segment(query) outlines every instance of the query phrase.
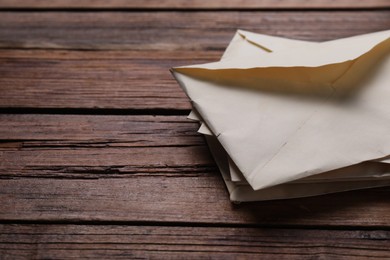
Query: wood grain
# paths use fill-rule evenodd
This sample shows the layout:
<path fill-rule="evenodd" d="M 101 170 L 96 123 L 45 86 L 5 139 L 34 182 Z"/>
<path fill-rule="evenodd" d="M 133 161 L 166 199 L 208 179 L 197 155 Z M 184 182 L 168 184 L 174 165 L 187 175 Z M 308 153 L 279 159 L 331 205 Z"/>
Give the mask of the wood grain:
<path fill-rule="evenodd" d="M 169 68 L 186 64 L 210 62 L 219 59 L 221 52 L 211 51 L 120 51 L 83 52 L 79 51 L 13 50 L 0 50 L 0 107 L 25 108 L 43 108 L 134 109 L 163 109 L 190 110 L 190 104 L 188 99 L 170 74 Z"/>
<path fill-rule="evenodd" d="M 1 138 L 0 153 L 0 192 L 0 220 L 19 221 L 35 220 L 44 221 L 119 221 L 134 222 L 139 221 L 158 222 L 255 224 L 290 225 L 369 226 L 383 227 L 388 225 L 390 214 L 387 197 L 389 189 L 385 188 L 331 195 L 308 199 L 246 204 L 235 206 L 230 203 L 225 186 L 200 135 L 196 134 L 197 124 L 187 120 L 182 116 L 99 116 L 77 115 L 22 115 L 0 115 L 0 134 Z"/>
<path fill-rule="evenodd" d="M 390 0 L 376 0 L 364 1 L 342 0 L 337 1 L 321 0 L 313 0 L 309 1 L 301 0 L 259 0 L 255 1 L 247 0 L 231 0 L 227 1 L 217 0 L 212 1 L 194 0 L 150 0 L 146 1 L 140 0 L 133 0 L 129 1 L 123 0 L 113 0 L 109 1 L 99 0 L 38 0 L 0 0 L 0 8 L 12 8 L 10 9 L 26 8 L 30 9 L 39 8 L 46 9 L 57 8 L 66 9 L 71 8 L 94 9 L 157 9 L 161 10 L 170 9 L 208 9 L 212 10 L 229 9 L 286 9 L 325 8 L 329 9 L 336 8 L 346 8 L 350 9 L 369 8 L 390 8 Z"/>
<path fill-rule="evenodd" d="M 89 178 L 111 178 L 118 177 L 122 178 L 128 175 L 171 174 L 177 176 L 195 175 L 216 170 L 213 162 L 202 136 L 196 133 L 199 124 L 189 121 L 183 116 L 112 116 L 58 115 L 0 115 L 0 163 L 1 173 L 0 178 L 18 177 Z"/>
<path fill-rule="evenodd" d="M 224 227 L 184 227 L 105 225 L 94 226 L 78 225 L 0 225 L 0 254 L 3 259 L 37 259 L 53 259 L 88 258 L 99 259 L 104 258 L 127 259 L 132 258 L 197 259 L 231 259 L 252 258 L 259 254 L 264 258 L 291 259 L 335 258 L 340 259 L 384 259 L 390 257 L 389 245 L 390 235 L 389 231 L 378 230 L 374 231 L 309 230 Z"/>
<path fill-rule="evenodd" d="M 17 150 L 13 148 L 0 150 L 0 156 L 2 160 L 0 166 L 2 171 L 0 178 L 18 177 L 50 177 L 54 178 L 65 177 L 87 178 L 116 177 L 125 177 L 126 175 L 139 174 L 146 175 L 154 173 L 161 174 L 177 173 L 181 176 L 187 173 L 198 173 L 204 171 L 209 171 L 210 166 L 215 170 L 213 162 L 206 146 L 170 147 L 134 147 L 112 148 L 104 148 L 106 141 L 101 147 L 91 148 L 75 148 L 71 145 L 66 148 L 47 147 L 43 146 L 26 148 Z"/>
<path fill-rule="evenodd" d="M 177 223 L 182 223 L 188 226 L 201 223 L 208 225 L 220 224 L 224 225 L 231 224 L 285 226 L 308 226 L 333 227 L 337 226 L 388 228 L 390 213 L 388 205 L 388 198 L 389 188 L 381 188 L 308 198 L 282 201 L 272 201 L 234 205 L 228 200 L 228 194 L 218 173 L 195 176 L 157 176 L 151 175 L 135 176 L 119 179 L 72 179 L 34 178 L 4 179 L 0 180 L 0 201 L 2 209 L 0 213 L 0 219 L 8 221 L 83 222 L 124 222 L 129 224 L 138 222 L 158 223 L 162 226 L 164 222 Z"/>
<path fill-rule="evenodd" d="M 375 12 L 293 12 L 221 12 L 216 14 L 200 12 L 188 13 L 175 12 L 141 13 L 104 12 L 100 13 L 54 12 L 41 13 L 37 12 L 3 12 L 0 16 L 0 47 L 5 48 L 80 49 L 93 50 L 116 49 L 117 51 L 84 52 L 80 51 L 14 50 L 0 50 L 0 107 L 7 108 L 136 109 L 190 109 L 189 101 L 168 72 L 170 67 L 218 60 L 223 51 L 237 28 L 243 28 L 260 32 L 308 40 L 324 40 L 385 29 L 390 25 L 390 11 L 377 11 Z M 298 26 L 302 30 L 295 30 Z"/>
<path fill-rule="evenodd" d="M 374 11 L 376 12 L 362 11 L 357 12 L 347 11 L 334 12 L 324 11 L 318 11 L 277 12 L 273 11 L 239 12 L 234 11 L 213 13 L 214 12 L 119 12 L 0 12 L 0 48 L 20 48 L 106 50 L 110 49 L 149 50 L 224 50 L 237 29 L 244 29 L 261 33 L 306 40 L 321 41 L 388 29 L 390 25 L 390 10 Z"/>
<path fill-rule="evenodd" d="M 268 34 L 306 40 L 322 41 L 382 30 L 390 29 L 390 0 L 357 1 L 347 0 L 278 0 L 233 0 L 229 1 L 175 0 L 115 0 L 111 1 L 93 0 L 0 0 L 0 259 L 65 259 L 69 258 L 118 259 L 123 258 L 206 259 L 253 258 L 302 259 L 325 258 L 345 259 L 390 258 L 390 228 L 389 187 L 342 193 L 302 199 L 235 204 L 231 204 L 224 184 L 201 135 L 196 133 L 199 124 L 187 120 L 184 115 L 190 108 L 189 102 L 168 71 L 170 67 L 218 60 L 237 28 Z"/>
<path fill-rule="evenodd" d="M 70 115 L 4 114 L 0 114 L 0 149 L 5 149 L 12 148 L 23 149 L 40 148 L 44 149 L 53 148 L 96 148 L 103 147 L 107 148 L 146 147 L 166 147 L 205 146 L 203 136 L 197 133 L 199 127 L 199 123 L 186 119 L 186 116 L 149 116 L 123 115 L 119 116 L 111 115 Z"/>

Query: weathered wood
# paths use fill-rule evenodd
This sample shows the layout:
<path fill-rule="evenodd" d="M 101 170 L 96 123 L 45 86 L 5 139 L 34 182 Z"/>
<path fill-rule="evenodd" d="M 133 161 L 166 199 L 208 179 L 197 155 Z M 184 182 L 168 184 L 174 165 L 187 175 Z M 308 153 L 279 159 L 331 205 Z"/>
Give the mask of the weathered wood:
<path fill-rule="evenodd" d="M 11 50 L 0 50 L 0 107 L 35 108 L 82 108 L 97 109 L 101 108 L 118 109 L 190 109 L 190 104 L 188 99 L 170 74 L 169 68 L 187 64 L 209 62 L 219 59 L 221 52 L 215 51 L 119 51 L 83 52 L 79 51 Z"/>
<path fill-rule="evenodd" d="M 376 12 L 304 12 L 251 12 L 247 13 L 231 12 L 224 12 L 216 14 L 196 12 L 184 15 L 180 12 L 144 13 L 4 13 L 0 14 L 0 46 L 7 48 L 31 48 L 122 49 L 141 49 L 145 51 L 97 52 L 87 53 L 79 52 L 17 51 L 0 50 L 0 107 L 39 108 L 75 108 L 152 109 L 190 109 L 189 101 L 168 72 L 169 67 L 175 66 L 213 61 L 217 60 L 238 27 L 268 33 L 303 39 L 318 40 L 329 39 L 378 30 L 387 29 L 390 23 L 390 11 L 378 11 Z M 362 26 L 351 26 L 358 23 Z M 216 48 L 220 51 L 209 51 Z M 334 25 L 339 29 L 333 30 Z M 302 30 L 296 31 L 297 26 Z"/>
<path fill-rule="evenodd" d="M 223 50 L 235 32 L 239 28 L 269 34 L 307 40 L 327 40 L 359 34 L 388 29 L 390 24 L 390 10 L 372 12 L 364 11 L 354 12 L 350 11 L 336 12 L 323 11 L 271 12 L 266 11 L 250 12 L 188 12 L 184 13 L 180 12 L 89 12 L 1 12 L 0 17 L 0 48 L 37 48 L 78 49 L 100 49 L 165 50 L 207 50 L 214 49 Z"/>
<path fill-rule="evenodd" d="M 387 218 L 389 211 L 386 207 L 388 190 L 380 189 L 301 200 L 252 204 L 247 206 L 232 208 L 225 187 L 213 165 L 207 149 L 195 133 L 196 123 L 186 122 L 184 117 L 123 116 L 47 115 L 0 115 L 0 132 L 3 140 L 0 152 L 2 178 L 28 177 L 29 179 L 0 180 L 0 204 L 2 208 L 0 219 L 15 220 L 80 221 L 170 221 L 208 223 L 254 223 L 332 225 L 356 225 L 381 226 L 388 225 Z M 49 177 L 57 179 L 33 179 L 33 177 Z M 78 180 L 83 178 L 101 178 L 96 180 Z M 62 178 L 74 178 L 68 180 Z"/>
<path fill-rule="evenodd" d="M 302 225 L 342 225 L 387 226 L 390 211 L 387 207 L 388 188 L 332 195 L 309 199 L 251 204 L 232 208 L 224 185 L 214 165 L 207 148 L 199 135 L 195 134 L 197 124 L 186 120 L 184 116 L 98 116 L 76 115 L 0 115 L 0 134 L 1 138 L 0 161 L 1 176 L 0 185 L 0 204 L 2 208 L 0 219 L 17 220 L 78 221 L 98 220 L 111 221 L 170 221 L 208 223 L 240 223 Z M 38 177 L 53 178 L 42 179 Z"/>
<path fill-rule="evenodd" d="M 77 225 L 0 225 L 0 254 L 3 259 L 18 259 L 22 258 L 35 259 L 66 259 L 70 258 L 117 259 L 141 258 L 188 259 L 201 259 L 205 258 L 222 259 L 240 258 L 251 259 L 255 257 L 285 259 L 311 259 L 315 258 L 360 259 L 374 258 L 383 259 L 390 257 L 390 232 L 378 230 L 374 231 L 303 230 L 291 229 L 273 229 L 222 227 L 184 227 L 104 225 L 95 226 Z"/>
<path fill-rule="evenodd" d="M 136 49 L 144 51 L 91 52 L 39 51 L 20 51 L 0 50 L 0 107 L 39 108 L 75 108 L 150 109 L 190 109 L 189 101 L 168 72 L 169 67 L 175 66 L 213 61 L 217 60 L 238 27 L 261 32 L 311 40 L 325 40 L 378 30 L 387 29 L 390 24 L 390 11 L 377 11 L 375 12 L 282 12 L 255 12 L 241 13 L 237 12 L 207 13 L 195 12 L 184 15 L 180 12 L 145 13 L 51 13 L 1 13 L 0 18 L 0 46 L 7 48 L 129 49 Z M 337 25 L 337 30 L 332 29 Z"/>
<path fill-rule="evenodd" d="M 222 224 L 246 224 L 300 226 L 326 226 L 385 227 L 389 227 L 390 210 L 388 202 L 390 188 L 381 188 L 308 198 L 282 201 L 272 201 L 234 205 L 230 203 L 222 180 L 218 173 L 195 176 L 186 176 L 182 175 L 174 176 L 136 175 L 120 179 L 97 179 L 93 180 L 79 179 L 25 178 L 0 180 L 0 220 L 15 221 L 41 221 L 82 222 L 87 221 L 160 222 L 189 223 Z"/>
<path fill-rule="evenodd" d="M 0 167 L 1 171 L 0 178 L 6 178 L 20 176 L 31 177 L 78 178 L 92 178 L 123 177 L 133 174 L 143 175 L 152 174 L 162 174 L 179 176 L 189 174 L 196 175 L 216 170 L 215 166 L 203 139 L 196 131 L 198 127 L 197 123 L 186 120 L 185 116 L 102 116 L 70 115 L 0 115 Z"/>
<path fill-rule="evenodd" d="M 62 177 L 93 178 L 106 177 L 126 177 L 123 175 L 140 174 L 146 175 L 154 173 L 160 174 L 178 173 L 178 177 L 186 173 L 198 173 L 206 170 L 209 171 L 210 167 L 215 170 L 213 162 L 206 146 L 172 147 L 144 147 L 110 148 L 91 148 L 87 149 L 81 148 L 56 148 L 43 146 L 36 148 L 28 148 L 21 150 L 15 150 L 12 148 L 9 150 L 0 150 L 0 155 L 2 162 L 0 162 L 1 173 L 0 178 L 6 178 L 18 176 L 43 177 L 51 177 L 55 178 Z"/>
<path fill-rule="evenodd" d="M 369 257 L 389 258 L 390 225 L 389 187 L 301 199 L 232 205 L 228 199 L 228 193 L 203 140 L 196 132 L 197 124 L 186 120 L 184 116 L 135 116 L 144 113 L 184 114 L 190 107 L 188 100 L 170 76 L 168 69 L 173 66 L 213 61 L 218 59 L 237 28 L 293 38 L 320 41 L 387 29 L 390 25 L 389 0 L 359 1 L 352 4 L 350 0 L 332 1 L 321 0 L 307 1 L 234 0 L 229 2 L 192 0 L 142 1 L 58 0 L 18 1 L 0 0 L 0 51 L 0 141 L 0 224 L 0 259 L 69 258 L 186 258 L 286 258 L 309 259 L 318 257 L 364 259 Z M 117 111 L 122 116 L 31 114 L 36 111 L 46 113 L 88 113 L 107 114 Z M 346 8 L 334 12 L 319 9 Z M 8 114 L 26 111 L 30 114 Z M 269 9 L 286 9 L 279 12 Z M 317 11 L 300 11 L 305 8 Z M 268 228 L 252 228 L 258 225 Z"/>
<path fill-rule="evenodd" d="M 129 116 L 125 115 L 121 116 L 87 115 L 58 115 L 32 114 L 28 115 L 22 114 L 0 114 L 0 150 L 11 148 L 24 149 L 73 148 L 85 148 L 114 147 L 118 148 L 133 147 L 152 147 L 205 146 L 204 137 L 196 132 L 200 123 L 189 120 L 184 116 Z"/>
<path fill-rule="evenodd" d="M 56 8 L 66 9 L 71 8 L 96 9 L 125 9 L 159 9 L 163 10 L 168 9 L 209 9 L 213 10 L 218 9 L 287 9 L 322 8 L 347 8 L 351 9 L 368 8 L 386 8 L 390 7 L 390 0 L 375 0 L 365 1 L 343 0 L 334 1 L 324 0 L 313 0 L 309 1 L 303 0 L 259 0 L 255 1 L 251 0 L 231 0 L 227 1 L 219 0 L 210 1 L 198 0 L 145 0 L 113 0 L 109 1 L 99 0 L 37 0 L 0 0 L 0 8 L 16 9 L 21 8 L 26 9 L 41 8 L 45 9 Z"/>

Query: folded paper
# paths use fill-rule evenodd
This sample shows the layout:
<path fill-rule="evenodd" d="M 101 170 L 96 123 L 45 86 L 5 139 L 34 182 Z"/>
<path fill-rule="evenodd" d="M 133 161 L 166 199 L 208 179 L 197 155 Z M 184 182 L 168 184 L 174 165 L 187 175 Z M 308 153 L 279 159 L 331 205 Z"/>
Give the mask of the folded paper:
<path fill-rule="evenodd" d="M 388 166 L 390 150 L 390 73 L 390 31 L 380 32 L 320 43 L 292 40 L 252 33 L 244 31 L 238 31 L 219 62 L 174 68 L 173 74 L 192 102 L 194 109 L 191 118 L 203 122 L 199 131 L 209 137 L 210 147 L 222 172 L 224 167 L 228 181 L 236 185 L 244 185 L 246 190 L 264 195 L 251 199 L 244 197 L 236 200 L 244 201 L 249 200 L 283 198 L 307 196 L 352 189 L 388 185 Z M 296 190 L 293 195 L 264 196 L 288 184 L 288 190 Z M 351 165 L 359 176 L 343 176 Z M 360 167 L 362 162 L 376 160 L 368 165 L 375 171 L 367 171 L 367 166 Z M 337 171 L 326 178 L 321 177 L 326 172 Z M 313 179 L 317 179 L 314 185 L 308 186 L 307 180 L 313 184 Z M 335 179 L 339 185 L 330 185 Z M 226 160 L 219 155 L 225 153 Z M 376 164 L 385 165 L 378 168 Z"/>

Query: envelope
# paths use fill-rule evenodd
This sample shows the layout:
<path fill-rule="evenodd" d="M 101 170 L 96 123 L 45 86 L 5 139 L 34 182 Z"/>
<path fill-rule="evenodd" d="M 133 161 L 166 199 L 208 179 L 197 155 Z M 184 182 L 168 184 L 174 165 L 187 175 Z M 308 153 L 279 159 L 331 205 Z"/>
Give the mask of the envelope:
<path fill-rule="evenodd" d="M 262 190 L 269 194 L 270 188 L 279 189 L 282 184 L 289 183 L 289 187 L 296 187 L 304 185 L 298 181 L 304 179 L 306 194 L 310 195 L 321 194 L 328 190 L 335 191 L 379 185 L 376 179 L 381 179 L 381 184 L 388 185 L 385 180 L 388 170 L 380 167 L 380 174 L 358 171 L 362 162 L 370 160 L 382 160 L 383 164 L 387 162 L 390 148 L 389 102 L 386 102 L 390 92 L 386 87 L 389 83 L 389 39 L 390 31 L 381 32 L 322 43 L 306 42 L 261 35 L 239 30 L 219 62 L 178 68 L 173 69 L 173 74 L 192 101 L 195 109 L 204 123 L 199 131 L 214 136 L 223 153 L 226 153 L 230 179 L 226 180 L 244 185 L 254 191 Z M 359 176 L 342 176 L 345 168 L 353 165 Z M 306 181 L 311 178 L 316 180 L 316 192 L 311 192 Z M 341 169 L 328 179 L 319 176 L 336 169 Z M 319 192 L 318 185 L 329 186 L 323 192 Z M 330 184 L 336 178 L 340 188 Z"/>
<path fill-rule="evenodd" d="M 232 161 L 204 123 L 203 122 L 198 132 L 205 135 L 212 154 L 222 174 L 223 179 L 230 194 L 230 200 L 235 203 L 251 201 L 256 201 L 306 197 L 344 191 L 368 188 L 387 186 L 390 184 L 390 166 L 384 159 L 380 162 L 366 162 L 356 165 L 301 179 L 295 182 L 279 185 L 269 188 L 254 191 L 248 184 Z M 194 109 L 188 117 L 191 120 L 201 121 L 200 117 Z"/>

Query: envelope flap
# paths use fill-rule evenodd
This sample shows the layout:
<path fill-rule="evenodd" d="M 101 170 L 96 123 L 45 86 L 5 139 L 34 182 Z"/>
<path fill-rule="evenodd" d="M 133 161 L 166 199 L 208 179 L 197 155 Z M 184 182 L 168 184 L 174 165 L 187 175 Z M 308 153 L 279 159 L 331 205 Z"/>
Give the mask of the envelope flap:
<path fill-rule="evenodd" d="M 229 60 L 204 64 L 186 66 L 175 68 L 179 71 L 188 73 L 193 69 L 221 70 L 232 69 L 244 69 L 284 67 L 319 67 L 332 64 L 336 64 L 354 60 L 374 49 L 376 46 L 390 38 L 390 30 L 365 35 L 352 37 L 316 44 L 300 41 L 293 41 L 289 43 L 288 48 L 284 48 L 272 54 L 272 56 L 265 56 L 261 59 L 253 58 L 251 56 L 243 57 L 239 61 L 235 60 Z M 239 35 L 243 35 L 248 39 L 252 39 L 251 42 L 255 42 L 259 46 L 264 46 L 263 48 L 272 51 L 271 43 L 269 38 L 260 39 L 260 35 L 254 40 L 254 35 L 244 34 L 239 30 Z M 279 42 L 274 46 L 280 46 L 286 44 L 286 39 L 280 40 L 273 39 L 272 42 Z M 259 40 L 265 41 L 265 44 Z M 295 48 L 291 48 L 293 44 Z"/>
<path fill-rule="evenodd" d="M 264 37 L 265 44 L 260 45 L 259 38 L 247 33 L 243 37 L 257 43 L 256 55 L 230 59 L 225 57 L 221 62 L 175 68 L 176 72 L 207 81 L 212 81 L 230 86 L 256 88 L 266 91 L 290 93 L 325 95 L 331 94 L 336 89 L 349 89 L 355 78 L 362 75 L 361 73 L 355 75 L 347 73 L 358 60 L 364 58 L 366 64 L 372 64 L 382 56 L 390 46 L 390 31 L 385 31 L 364 36 L 354 37 L 322 43 L 308 43 L 297 41 L 290 41 L 289 46 L 297 46 L 270 53 L 266 51 L 272 42 L 278 42 L 276 39 Z M 361 62 L 359 71 L 363 73 L 366 67 Z M 341 81 L 339 80 L 346 75 L 351 78 Z M 273 44 L 281 48 L 282 43 Z M 279 42 L 287 42 L 285 38 Z M 235 35 L 236 41 L 240 40 Z M 242 36 L 241 32 L 237 33 Z"/>

